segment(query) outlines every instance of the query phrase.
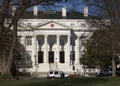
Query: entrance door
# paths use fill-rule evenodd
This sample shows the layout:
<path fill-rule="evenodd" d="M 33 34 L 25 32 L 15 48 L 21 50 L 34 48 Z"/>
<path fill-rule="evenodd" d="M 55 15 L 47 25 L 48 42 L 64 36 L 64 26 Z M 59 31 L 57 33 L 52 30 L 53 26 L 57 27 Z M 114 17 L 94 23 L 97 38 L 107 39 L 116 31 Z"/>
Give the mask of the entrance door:
<path fill-rule="evenodd" d="M 49 51 L 49 63 L 54 63 L 54 51 Z"/>
<path fill-rule="evenodd" d="M 65 61 L 65 52 L 64 51 L 60 51 L 60 57 L 59 55 L 60 59 L 60 63 L 64 63 Z"/>
<path fill-rule="evenodd" d="M 43 63 L 44 57 L 43 59 L 44 55 L 43 57 L 44 54 L 43 51 L 38 51 L 38 63 Z"/>

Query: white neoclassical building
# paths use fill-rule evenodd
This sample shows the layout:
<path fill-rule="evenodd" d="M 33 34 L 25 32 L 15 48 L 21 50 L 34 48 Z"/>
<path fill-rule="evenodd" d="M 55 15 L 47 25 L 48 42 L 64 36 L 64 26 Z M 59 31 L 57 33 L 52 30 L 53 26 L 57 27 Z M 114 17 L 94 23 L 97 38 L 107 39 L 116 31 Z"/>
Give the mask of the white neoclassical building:
<path fill-rule="evenodd" d="M 65 7 L 62 8 L 62 12 L 50 11 L 48 11 L 38 12 L 38 10 L 37 6 L 34 6 L 34 11 L 32 12 L 26 12 L 20 20 L 18 26 L 18 37 L 20 41 L 20 42 L 24 47 L 24 51 L 21 53 L 23 54 L 22 57 L 26 62 L 26 64 L 29 63 L 27 67 L 21 68 L 20 71 L 24 70 L 31 73 L 45 73 L 51 70 L 61 70 L 65 72 L 71 73 L 75 73 L 76 72 L 81 74 L 83 73 L 83 69 L 81 64 L 80 63 L 80 59 L 82 56 L 82 50 L 84 46 L 83 45 L 86 39 L 87 38 L 91 36 L 92 32 L 91 28 L 89 26 L 86 22 L 85 17 L 88 17 L 88 10 L 85 6 L 84 13 L 72 12 L 67 12 Z"/>

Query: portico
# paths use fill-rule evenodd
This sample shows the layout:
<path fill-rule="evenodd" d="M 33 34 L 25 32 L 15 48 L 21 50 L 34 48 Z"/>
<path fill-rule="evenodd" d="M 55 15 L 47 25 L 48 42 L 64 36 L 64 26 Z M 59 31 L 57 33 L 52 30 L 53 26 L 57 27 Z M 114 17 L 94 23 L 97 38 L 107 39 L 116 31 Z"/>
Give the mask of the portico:
<path fill-rule="evenodd" d="M 47 63 L 68 64 L 70 65 L 70 53 L 72 50 L 71 51 L 72 46 L 70 42 L 71 42 L 71 37 L 70 30 L 66 31 L 65 31 L 61 33 L 60 32 L 62 31 L 52 31 L 51 33 L 53 34 L 50 34 L 49 35 L 50 31 L 47 35 L 45 30 L 45 33 L 41 32 L 40 34 L 38 30 L 36 33 L 34 30 L 34 34 L 36 34 L 32 41 L 33 41 L 33 43 L 34 51 L 33 49 L 34 54 L 33 52 L 34 56 L 38 57 L 36 59 L 38 58 L 38 62 L 34 64 L 43 64 Z M 76 51 L 77 49 L 77 52 L 75 52 L 75 58 L 74 56 L 75 60 L 75 64 L 79 64 L 79 60 L 80 56 L 79 58 L 80 54 L 79 56 L 80 48 L 79 50 L 80 46 L 78 45 L 80 42 L 79 37 L 78 37 L 75 42 L 76 44 L 74 48 L 75 48 L 74 50 Z M 39 62 L 39 59 L 41 59 L 44 61 Z M 40 52 L 42 53 L 37 53 Z M 38 32 L 39 34 L 37 34 Z M 34 62 L 36 62 L 35 60 Z"/>
<path fill-rule="evenodd" d="M 37 47 L 34 47 L 33 53 L 34 51 L 34 56 L 36 56 L 40 59 L 38 56 L 38 53 L 35 53 L 39 51 L 43 52 L 43 61 L 41 62 L 45 63 L 49 63 L 50 61 L 49 55 L 50 53 L 54 56 L 51 56 L 51 58 L 54 58 L 52 62 L 53 63 L 58 62 L 56 63 L 60 63 L 60 58 L 61 54 L 60 56 L 60 51 L 64 51 L 65 56 L 64 57 L 64 62 L 70 64 L 70 36 L 68 35 L 43 35 L 45 36 L 41 35 L 37 35 L 39 36 L 33 38 L 34 43 L 35 41 L 37 42 L 32 45 Z M 40 43 L 44 43 L 45 44 L 40 44 Z"/>

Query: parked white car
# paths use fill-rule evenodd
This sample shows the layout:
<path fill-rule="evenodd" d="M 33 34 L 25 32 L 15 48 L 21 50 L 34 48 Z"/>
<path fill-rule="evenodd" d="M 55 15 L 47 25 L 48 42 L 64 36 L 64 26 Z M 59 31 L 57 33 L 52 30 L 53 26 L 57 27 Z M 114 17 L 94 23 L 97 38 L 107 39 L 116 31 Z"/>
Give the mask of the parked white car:
<path fill-rule="evenodd" d="M 53 70 L 51 71 L 49 71 L 47 75 L 48 80 L 49 79 L 58 78 L 68 78 L 69 76 L 69 74 L 62 72 L 64 71 Z"/>

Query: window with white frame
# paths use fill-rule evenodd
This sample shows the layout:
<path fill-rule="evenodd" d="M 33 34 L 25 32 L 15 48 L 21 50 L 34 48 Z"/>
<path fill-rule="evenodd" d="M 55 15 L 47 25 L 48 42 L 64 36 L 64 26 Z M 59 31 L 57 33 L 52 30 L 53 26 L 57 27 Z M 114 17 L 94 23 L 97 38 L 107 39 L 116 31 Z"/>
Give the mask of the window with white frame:
<path fill-rule="evenodd" d="M 27 51 L 27 60 L 30 60 L 32 56 L 32 51 Z"/>
<path fill-rule="evenodd" d="M 19 27 L 22 26 L 22 23 L 19 22 L 18 25 Z"/>
<path fill-rule="evenodd" d="M 27 58 L 26 59 L 27 67 L 32 67 L 32 59 L 31 61 L 32 55 L 32 51 L 27 51 Z"/>
<path fill-rule="evenodd" d="M 87 40 L 87 36 L 81 36 L 81 45 L 85 46 L 83 45 L 85 44 Z"/>
<path fill-rule="evenodd" d="M 32 44 L 32 37 L 28 36 L 27 38 L 26 36 L 26 44 L 27 46 L 31 46 Z"/>
<path fill-rule="evenodd" d="M 87 25 L 85 23 L 81 23 L 81 27 L 85 27 Z"/>
<path fill-rule="evenodd" d="M 30 27 L 31 27 L 31 23 L 27 23 L 27 26 Z"/>
<path fill-rule="evenodd" d="M 71 27 L 72 27 L 76 24 L 73 23 L 71 23 Z"/>

